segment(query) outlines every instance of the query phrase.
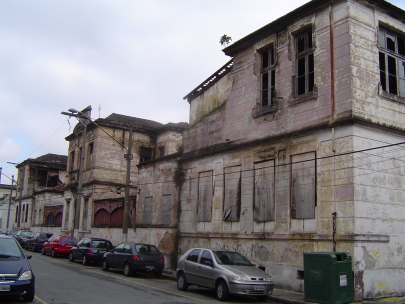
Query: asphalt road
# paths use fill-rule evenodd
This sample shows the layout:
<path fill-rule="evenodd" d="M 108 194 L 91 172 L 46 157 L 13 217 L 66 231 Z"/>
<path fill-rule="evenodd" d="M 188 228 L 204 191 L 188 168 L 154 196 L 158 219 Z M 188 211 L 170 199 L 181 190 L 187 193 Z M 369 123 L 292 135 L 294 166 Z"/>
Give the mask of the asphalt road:
<path fill-rule="evenodd" d="M 144 303 L 153 304 L 219 303 L 216 299 L 214 291 L 190 286 L 188 291 L 182 292 L 178 290 L 175 281 L 165 278 L 157 279 L 146 274 L 137 274 L 132 277 L 125 277 L 121 270 L 111 270 L 107 272 L 102 271 L 100 266 L 84 266 L 79 262 L 72 263 L 66 258 L 53 258 L 49 256 L 43 256 L 39 253 L 26 252 L 34 257 L 29 260 L 36 276 L 36 295 L 33 303 L 40 304 L 75 304 L 79 303 L 96 304 Z M 232 297 L 229 303 L 258 303 L 255 298 L 247 297 Z M 5 304 L 12 303 L 24 303 L 22 299 L 2 299 L 0 302 Z"/>

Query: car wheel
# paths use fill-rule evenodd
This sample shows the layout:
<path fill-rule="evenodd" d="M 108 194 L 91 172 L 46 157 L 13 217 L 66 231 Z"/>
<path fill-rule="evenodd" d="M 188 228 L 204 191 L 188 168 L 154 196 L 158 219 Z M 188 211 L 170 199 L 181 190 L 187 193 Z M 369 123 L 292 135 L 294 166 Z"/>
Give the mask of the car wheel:
<path fill-rule="evenodd" d="M 56 258 L 56 254 L 53 248 L 51 252 L 51 257 L 54 258 Z"/>
<path fill-rule="evenodd" d="M 82 263 L 84 266 L 88 266 L 89 264 L 89 262 L 85 254 L 82 259 Z"/>
<path fill-rule="evenodd" d="M 153 272 L 153 276 L 156 278 L 160 278 L 162 275 L 162 271 L 155 271 L 157 272 Z"/>
<path fill-rule="evenodd" d="M 268 296 L 266 295 L 262 296 L 258 296 L 255 298 L 259 301 L 263 302 L 267 300 Z"/>
<path fill-rule="evenodd" d="M 35 289 L 33 286 L 32 290 L 28 291 L 27 292 L 23 297 L 23 300 L 26 302 L 33 302 L 35 294 Z"/>
<path fill-rule="evenodd" d="M 41 253 L 43 254 L 41 255 L 46 255 L 45 249 L 43 247 Z"/>
<path fill-rule="evenodd" d="M 69 256 L 69 260 L 70 262 L 74 262 L 75 260 L 75 258 L 74 258 L 72 253 L 70 253 Z"/>
<path fill-rule="evenodd" d="M 218 300 L 221 301 L 226 301 L 229 297 L 229 293 L 227 285 L 225 281 L 219 281 L 216 286 L 216 295 Z"/>
<path fill-rule="evenodd" d="M 188 289 L 188 285 L 185 275 L 182 273 L 180 273 L 177 277 L 177 286 L 180 291 L 186 291 Z"/>
<path fill-rule="evenodd" d="M 125 263 L 124 268 L 124 275 L 128 277 L 133 275 L 133 272 L 129 264 L 130 263 Z"/>
<path fill-rule="evenodd" d="M 102 262 L 102 269 L 103 271 L 107 271 L 109 270 L 109 266 L 107 261 L 105 258 Z"/>

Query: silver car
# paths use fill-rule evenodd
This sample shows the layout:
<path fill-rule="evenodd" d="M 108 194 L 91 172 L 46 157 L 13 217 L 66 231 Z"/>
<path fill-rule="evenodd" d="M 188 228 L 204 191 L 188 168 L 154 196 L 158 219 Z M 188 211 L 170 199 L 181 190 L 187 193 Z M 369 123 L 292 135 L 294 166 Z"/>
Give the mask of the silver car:
<path fill-rule="evenodd" d="M 259 301 L 265 301 L 268 295 L 272 293 L 274 286 L 272 277 L 265 272 L 259 269 L 246 258 L 238 252 L 218 250 L 213 250 L 201 248 L 195 248 L 187 251 L 180 259 L 176 270 L 177 278 L 177 286 L 179 290 L 184 291 L 191 285 L 215 289 L 217 299 L 221 301 L 226 301 L 230 294 L 245 295 L 255 296 Z"/>

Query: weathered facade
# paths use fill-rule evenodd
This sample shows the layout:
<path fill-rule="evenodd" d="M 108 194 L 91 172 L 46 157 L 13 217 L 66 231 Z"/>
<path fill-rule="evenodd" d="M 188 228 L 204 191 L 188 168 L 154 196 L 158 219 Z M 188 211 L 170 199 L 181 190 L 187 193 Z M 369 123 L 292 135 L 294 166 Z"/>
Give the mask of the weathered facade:
<path fill-rule="evenodd" d="M 405 12 L 382 0 L 343 0 L 337 1 L 313 0 L 229 46 L 223 51 L 233 59 L 225 65 L 185 97 L 190 104 L 190 129 L 184 132 L 183 151 L 177 168 L 174 161 L 161 162 L 150 168 L 141 167 L 140 176 L 150 174 L 144 182 L 155 183 L 139 200 L 137 217 L 148 223 L 150 212 L 156 212 L 156 218 L 149 223 L 158 224 L 163 208 L 162 196 L 180 190 L 179 210 L 178 255 L 193 247 L 224 248 L 240 251 L 272 275 L 277 285 L 287 289 L 303 291 L 303 252 L 342 251 L 352 254 L 356 299 L 405 294 L 404 225 L 405 208 L 404 168 L 403 164 L 405 135 Z M 165 183 L 164 173 L 167 166 L 184 174 L 184 180 L 178 185 L 173 178 Z M 156 204 L 150 207 L 151 195 Z"/>
<path fill-rule="evenodd" d="M 20 163 L 16 166 L 18 169 L 17 190 L 15 198 L 16 202 L 15 209 L 15 215 L 12 222 L 15 229 L 30 229 L 34 227 L 40 230 L 44 227 L 49 230 L 57 229 L 61 224 L 63 214 L 64 194 L 63 189 L 66 178 L 66 174 L 67 156 L 52 154 L 48 154 L 32 159 L 28 159 Z"/>
<path fill-rule="evenodd" d="M 10 229 L 13 222 L 14 215 L 16 186 L 12 185 L 0 184 L 0 229 Z"/>

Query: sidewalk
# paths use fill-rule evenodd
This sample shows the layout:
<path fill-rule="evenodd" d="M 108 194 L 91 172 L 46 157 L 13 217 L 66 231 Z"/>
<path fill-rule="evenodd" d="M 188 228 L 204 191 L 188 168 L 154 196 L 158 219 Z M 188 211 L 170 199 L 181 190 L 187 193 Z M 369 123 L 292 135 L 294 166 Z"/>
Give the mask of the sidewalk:
<path fill-rule="evenodd" d="M 273 294 L 268 296 L 268 300 L 275 302 L 289 304 L 315 304 L 312 302 L 306 302 L 305 299 L 304 293 L 293 292 L 291 291 L 287 291 L 279 289 L 274 289 Z M 375 304 L 373 303 L 382 304 L 405 304 L 405 296 L 403 297 L 380 298 L 378 299 L 369 299 L 357 302 L 352 302 L 358 304 Z M 176 280 L 175 273 L 171 271 L 163 270 L 163 276 L 167 278 L 172 280 Z"/>

